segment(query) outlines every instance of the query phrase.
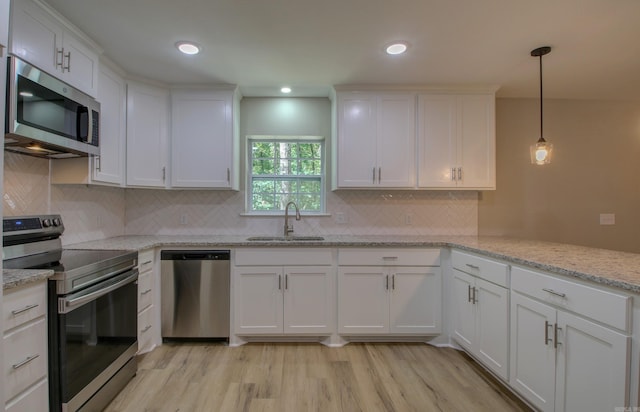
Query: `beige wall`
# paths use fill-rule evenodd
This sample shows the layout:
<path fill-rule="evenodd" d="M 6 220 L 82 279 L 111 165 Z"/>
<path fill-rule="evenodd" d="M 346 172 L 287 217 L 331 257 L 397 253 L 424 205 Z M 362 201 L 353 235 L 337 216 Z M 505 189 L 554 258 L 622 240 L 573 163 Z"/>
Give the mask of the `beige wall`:
<path fill-rule="evenodd" d="M 530 165 L 528 148 L 539 138 L 539 101 L 535 99 L 497 99 L 497 190 L 480 194 L 478 230 L 480 235 L 503 235 L 549 241 L 554 241 L 640 253 L 640 103 L 566 100 L 545 100 L 545 138 L 554 144 L 554 157 L 551 164 L 543 166 Z M 599 224 L 599 213 L 615 213 L 615 226 L 604 226 Z"/>

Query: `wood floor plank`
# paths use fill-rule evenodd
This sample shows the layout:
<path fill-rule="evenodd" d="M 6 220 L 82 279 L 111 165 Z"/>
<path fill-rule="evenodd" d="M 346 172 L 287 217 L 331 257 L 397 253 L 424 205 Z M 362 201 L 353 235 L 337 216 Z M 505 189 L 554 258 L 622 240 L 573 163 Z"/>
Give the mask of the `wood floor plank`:
<path fill-rule="evenodd" d="M 138 373 L 107 408 L 106 412 L 175 411 L 269 412 L 330 411 L 358 412 L 451 411 L 527 411 L 531 410 L 465 354 L 449 348 L 438 348 L 418 343 L 383 344 L 379 343 L 366 344 L 352 343 L 340 348 L 330 348 L 314 343 L 253 343 L 234 348 L 218 343 L 194 342 L 171 342 L 163 345 L 153 351 L 138 358 Z"/>

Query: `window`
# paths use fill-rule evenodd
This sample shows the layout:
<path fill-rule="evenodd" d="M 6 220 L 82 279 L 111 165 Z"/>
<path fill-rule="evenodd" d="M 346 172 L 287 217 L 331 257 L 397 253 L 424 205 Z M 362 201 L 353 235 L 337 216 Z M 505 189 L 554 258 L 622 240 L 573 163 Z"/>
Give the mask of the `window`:
<path fill-rule="evenodd" d="M 257 212 L 262 213 L 277 212 L 281 214 L 289 201 L 295 201 L 301 211 L 319 213 L 324 212 L 325 195 L 324 172 L 325 167 L 324 142 L 323 137 L 307 136 L 249 136 L 247 143 L 248 151 L 248 182 L 247 186 L 248 206 L 248 212 Z"/>

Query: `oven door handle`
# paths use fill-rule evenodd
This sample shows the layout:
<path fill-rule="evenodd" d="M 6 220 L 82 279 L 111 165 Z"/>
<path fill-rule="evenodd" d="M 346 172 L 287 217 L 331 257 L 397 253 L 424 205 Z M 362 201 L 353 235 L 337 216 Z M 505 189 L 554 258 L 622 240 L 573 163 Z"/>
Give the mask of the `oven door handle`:
<path fill-rule="evenodd" d="M 80 292 L 59 299 L 58 312 L 60 314 L 65 314 L 84 304 L 107 294 L 125 285 L 136 281 L 138 277 L 138 269 L 134 269 L 118 276 L 108 282 L 108 285 L 97 285 Z"/>

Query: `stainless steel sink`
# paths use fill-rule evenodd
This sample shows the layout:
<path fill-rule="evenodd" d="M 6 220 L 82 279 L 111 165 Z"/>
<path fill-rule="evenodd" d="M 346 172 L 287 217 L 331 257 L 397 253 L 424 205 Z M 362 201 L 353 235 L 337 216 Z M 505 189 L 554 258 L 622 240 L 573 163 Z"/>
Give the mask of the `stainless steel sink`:
<path fill-rule="evenodd" d="M 254 236 L 246 238 L 249 241 L 275 242 L 290 241 L 323 241 L 325 237 L 315 236 Z"/>

